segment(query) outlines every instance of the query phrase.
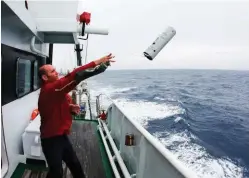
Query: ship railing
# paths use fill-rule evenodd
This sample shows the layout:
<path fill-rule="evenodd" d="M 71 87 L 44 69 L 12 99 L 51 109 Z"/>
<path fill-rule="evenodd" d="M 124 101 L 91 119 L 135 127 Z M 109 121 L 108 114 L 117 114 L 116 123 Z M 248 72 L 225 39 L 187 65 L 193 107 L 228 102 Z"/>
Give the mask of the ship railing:
<path fill-rule="evenodd" d="M 117 103 L 108 96 L 104 94 L 101 94 L 96 97 L 96 111 L 99 115 L 103 106 L 100 102 L 104 102 L 103 99 L 104 98 L 110 102 L 110 105 L 106 108 L 107 120 L 105 121 L 98 119 L 99 123 L 99 130 L 115 175 L 116 177 L 120 177 L 120 175 L 114 161 L 116 160 L 122 171 L 123 177 L 149 178 L 153 177 L 160 178 L 170 177 L 175 178 L 194 178 L 198 177 L 188 168 L 181 162 L 158 140 L 153 136 L 146 130 L 140 124 L 134 120 L 128 117 L 123 110 L 119 107 Z M 113 149 L 114 155 L 110 154 Z M 108 145 L 107 141 L 109 141 L 110 148 Z"/>
<path fill-rule="evenodd" d="M 114 174 L 116 178 L 121 178 L 122 176 L 122 175 L 126 178 L 131 178 L 135 176 L 130 174 L 128 170 L 116 145 L 107 126 L 105 121 L 103 121 L 98 118 L 99 127 L 98 128 L 105 148 Z M 96 112 L 97 116 L 102 112 L 100 111 L 104 108 L 100 104 L 101 99 L 99 98 L 103 95 L 101 94 L 96 97 Z M 121 170 L 121 176 L 120 173 L 116 164 L 115 165 L 115 161 L 117 162 L 119 167 Z M 110 144 L 111 148 L 109 147 Z M 111 100 L 110 100 L 111 102 L 113 101 Z M 111 153 L 113 152 L 114 154 Z M 109 97 L 108 99 L 110 99 Z M 109 141 L 109 145 L 108 144 Z"/>

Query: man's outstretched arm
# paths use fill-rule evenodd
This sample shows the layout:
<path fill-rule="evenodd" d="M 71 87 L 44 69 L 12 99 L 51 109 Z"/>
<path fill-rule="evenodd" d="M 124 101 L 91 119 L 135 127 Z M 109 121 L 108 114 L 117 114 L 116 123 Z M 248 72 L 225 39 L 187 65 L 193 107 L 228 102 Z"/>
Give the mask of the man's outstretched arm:
<path fill-rule="evenodd" d="M 83 66 L 77 68 L 70 73 L 64 77 L 50 84 L 48 84 L 48 89 L 52 91 L 53 92 L 60 94 L 65 94 L 69 92 L 75 88 L 78 83 L 85 79 L 98 74 L 105 71 L 107 67 L 103 67 L 103 63 L 101 66 L 101 63 L 116 62 L 110 59 L 115 58 L 110 54 L 107 56 L 103 57 L 99 59 L 89 63 Z M 100 65 L 100 66 L 96 68 L 89 73 L 90 72 L 82 74 L 87 69 L 96 67 L 98 65 Z"/>
<path fill-rule="evenodd" d="M 110 64 L 107 61 L 106 63 L 102 63 L 98 66 L 96 67 L 92 70 L 83 70 L 76 73 L 75 78 L 76 84 L 78 84 L 82 81 L 86 79 L 99 74 L 105 71 Z"/>

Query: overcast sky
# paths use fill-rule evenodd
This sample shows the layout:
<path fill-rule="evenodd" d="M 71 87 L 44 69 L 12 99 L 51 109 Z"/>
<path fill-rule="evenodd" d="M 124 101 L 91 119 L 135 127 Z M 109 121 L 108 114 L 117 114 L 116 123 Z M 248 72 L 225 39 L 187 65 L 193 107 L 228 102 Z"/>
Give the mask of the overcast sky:
<path fill-rule="evenodd" d="M 232 0 L 224 1 L 206 1 L 202 0 L 196 1 L 190 1 L 148 0 L 86 0 L 80 2 L 78 12 L 86 11 L 91 13 L 91 25 L 110 29 L 108 36 L 89 35 L 89 45 L 87 59 L 91 61 L 111 52 L 116 56 L 117 62 L 111 66 L 112 69 L 153 69 L 157 68 L 178 69 L 226 69 L 249 70 L 249 0 L 245 1 Z M 157 56 L 153 61 L 149 61 L 147 58 L 143 57 L 143 52 L 157 37 L 167 26 L 171 26 L 176 29 L 176 34 L 173 38 Z M 55 63 L 64 68 L 74 64 L 62 62 L 73 56 L 73 46 L 67 46 L 61 47 L 55 46 Z"/>

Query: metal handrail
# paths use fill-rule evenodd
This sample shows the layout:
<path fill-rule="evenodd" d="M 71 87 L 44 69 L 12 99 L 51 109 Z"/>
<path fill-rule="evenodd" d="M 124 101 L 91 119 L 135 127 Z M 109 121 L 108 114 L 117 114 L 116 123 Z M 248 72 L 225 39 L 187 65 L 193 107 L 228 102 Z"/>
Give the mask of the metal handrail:
<path fill-rule="evenodd" d="M 112 155 L 106 140 L 104 135 L 103 130 L 101 126 L 100 120 L 98 119 L 99 126 L 98 127 L 101 137 L 103 141 L 104 146 L 106 150 L 109 160 L 115 176 L 116 178 L 120 178 L 121 177 L 115 164 L 114 159 Z"/>
<path fill-rule="evenodd" d="M 96 96 L 96 112 L 98 116 L 100 113 L 100 104 L 99 97 L 101 96 Z"/>
<path fill-rule="evenodd" d="M 107 137 L 113 150 L 115 155 L 120 167 L 125 178 L 131 178 L 131 176 L 121 156 L 119 151 L 116 146 L 114 141 L 113 140 L 113 139 L 105 123 L 103 122 L 102 122 L 104 130 L 105 130 Z"/>
<path fill-rule="evenodd" d="M 184 167 L 182 163 L 176 158 L 175 157 L 163 144 L 154 138 L 154 136 L 153 136 L 139 124 L 135 121 L 129 118 L 122 109 L 119 108 L 115 101 L 114 101 L 107 95 L 102 93 L 97 96 L 99 97 L 102 95 L 107 97 L 113 104 L 111 105 L 115 105 L 115 106 L 125 117 L 144 137 L 158 152 L 160 152 L 163 157 L 168 160 L 168 162 L 174 166 L 183 176 L 190 178 L 197 178 L 197 177 L 194 172 Z M 110 104 L 109 108 L 111 106 Z M 99 103 L 99 100 L 98 101 Z"/>
<path fill-rule="evenodd" d="M 115 157 L 116 158 L 118 163 L 125 178 L 131 178 L 131 176 L 123 160 L 117 147 L 116 146 L 115 142 L 114 142 L 109 130 L 108 131 L 107 125 L 103 122 L 100 121 L 100 119 L 98 119 L 99 123 L 100 126 L 98 127 L 101 127 L 101 123 L 102 123 L 104 130 L 109 141 L 112 149 L 114 153 Z M 98 96 L 96 96 L 96 111 L 99 116 L 100 108 L 100 95 Z M 106 141 L 105 138 L 102 138 L 104 142 Z M 109 148 L 107 144 L 108 150 Z"/>
<path fill-rule="evenodd" d="M 35 48 L 35 42 L 36 36 L 33 36 L 31 40 L 30 48 L 32 52 L 33 52 L 43 57 L 47 57 L 47 55 L 43 53 L 43 52 L 38 50 L 38 49 Z"/>
<path fill-rule="evenodd" d="M 101 114 L 99 113 L 100 111 L 100 96 L 102 95 L 107 97 L 107 99 L 108 99 L 113 103 L 115 102 L 107 95 L 102 93 L 96 96 L 96 110 L 97 114 Z"/>
<path fill-rule="evenodd" d="M 88 91 L 87 90 L 86 94 L 88 98 L 88 102 L 90 115 L 90 120 L 92 120 L 93 119 L 92 114 L 91 106 L 90 99 L 90 95 Z"/>
<path fill-rule="evenodd" d="M 81 89 L 76 89 L 75 92 L 76 90 L 76 94 L 80 96 L 79 99 L 79 103 L 77 104 L 81 104 L 81 97 L 84 95 L 88 96 L 87 97 L 89 110 L 90 116 L 90 120 L 93 120 L 92 112 L 90 98 L 91 100 L 90 96 L 90 92 L 89 94 L 88 90 L 84 91 Z"/>

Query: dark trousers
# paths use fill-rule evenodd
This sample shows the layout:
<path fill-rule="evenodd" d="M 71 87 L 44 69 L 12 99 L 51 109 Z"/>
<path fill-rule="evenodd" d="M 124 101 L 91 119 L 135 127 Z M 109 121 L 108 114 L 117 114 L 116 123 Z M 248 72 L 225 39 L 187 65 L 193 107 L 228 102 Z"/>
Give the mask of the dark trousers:
<path fill-rule="evenodd" d="M 70 170 L 74 178 L 85 178 L 82 168 L 74 150 L 73 149 L 71 144 L 67 136 L 65 135 L 60 135 L 62 136 L 57 136 L 49 138 L 45 138 L 41 139 L 41 146 L 49 167 L 49 171 L 47 177 L 48 178 L 63 178 L 62 159 L 66 164 L 67 166 Z"/>

